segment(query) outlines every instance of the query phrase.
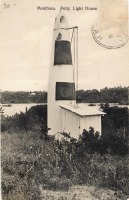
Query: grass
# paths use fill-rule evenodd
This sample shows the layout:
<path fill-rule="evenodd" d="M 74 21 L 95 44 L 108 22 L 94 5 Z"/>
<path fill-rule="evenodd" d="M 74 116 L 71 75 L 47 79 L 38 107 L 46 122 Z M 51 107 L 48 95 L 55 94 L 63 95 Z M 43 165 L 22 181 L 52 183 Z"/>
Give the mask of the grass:
<path fill-rule="evenodd" d="M 129 156 L 112 156 L 108 154 L 104 155 L 103 156 L 97 153 L 91 154 L 85 153 L 83 157 L 78 157 L 74 152 L 70 155 L 64 151 L 65 144 L 62 144 L 63 148 L 59 149 L 57 144 L 55 140 L 45 141 L 40 139 L 40 134 L 37 132 L 33 132 L 28 132 L 10 133 L 4 132 L 1 136 L 2 152 L 1 156 L 2 164 L 2 194 L 3 200 L 41 200 L 41 192 L 40 190 L 42 186 L 42 191 L 47 191 L 47 195 L 46 199 L 52 199 L 48 196 L 53 196 L 53 199 L 58 199 L 57 196 L 61 199 L 78 199 L 75 196 L 76 193 L 80 194 L 79 191 L 85 191 L 86 185 L 92 186 L 91 193 L 95 193 L 97 196 L 90 199 L 101 199 L 102 193 L 107 194 L 104 189 L 99 189 L 105 187 L 110 191 L 109 188 L 115 190 L 120 197 L 116 199 L 127 199 L 127 196 L 129 196 Z M 110 196 L 115 194 L 111 191 Z M 69 188 L 73 188 L 73 185 L 75 185 L 73 190 Z M 96 185 L 99 190 L 95 189 Z M 77 187 L 78 183 L 81 185 Z"/>

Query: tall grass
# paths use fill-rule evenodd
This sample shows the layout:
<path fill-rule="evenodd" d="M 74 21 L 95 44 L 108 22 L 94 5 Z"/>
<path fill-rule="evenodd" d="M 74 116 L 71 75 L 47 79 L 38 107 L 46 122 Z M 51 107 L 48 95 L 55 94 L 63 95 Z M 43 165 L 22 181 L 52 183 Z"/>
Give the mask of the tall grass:
<path fill-rule="evenodd" d="M 114 189 L 118 191 L 125 195 L 129 195 L 129 156 L 117 156 L 108 154 L 102 155 L 98 153 L 92 153 L 84 152 L 79 157 L 80 151 L 78 152 L 74 145 L 66 141 L 58 142 L 53 139 L 46 140 L 40 139 L 40 134 L 37 132 L 30 132 L 10 133 L 6 132 L 2 133 L 2 156 L 1 154 L 2 162 L 2 192 L 3 200 L 15 199 L 22 200 L 36 200 L 40 199 L 40 185 L 42 185 L 44 189 L 59 190 L 68 190 L 71 184 L 87 184 L 110 188 Z"/>

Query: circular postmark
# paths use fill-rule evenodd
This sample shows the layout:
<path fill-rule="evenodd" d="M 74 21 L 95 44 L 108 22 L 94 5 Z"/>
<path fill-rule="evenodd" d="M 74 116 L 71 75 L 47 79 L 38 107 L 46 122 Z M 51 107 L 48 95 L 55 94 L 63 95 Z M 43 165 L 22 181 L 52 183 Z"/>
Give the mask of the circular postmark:
<path fill-rule="evenodd" d="M 105 48 L 110 49 L 114 49 L 119 48 L 125 45 L 129 40 L 129 36 L 125 34 L 117 34 L 113 33 L 115 34 L 111 33 L 112 34 L 108 33 L 106 34 L 105 32 L 103 33 L 99 31 L 99 26 L 100 25 L 96 24 L 92 26 L 91 31 L 93 37 L 96 42 L 96 43 Z"/>

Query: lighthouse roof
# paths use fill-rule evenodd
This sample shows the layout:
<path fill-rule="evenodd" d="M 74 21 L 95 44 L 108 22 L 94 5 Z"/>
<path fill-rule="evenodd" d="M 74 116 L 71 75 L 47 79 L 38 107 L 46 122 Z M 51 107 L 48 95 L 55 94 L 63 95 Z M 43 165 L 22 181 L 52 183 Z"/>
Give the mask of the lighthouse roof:
<path fill-rule="evenodd" d="M 97 116 L 101 115 L 105 115 L 106 113 L 103 112 L 91 107 L 87 106 L 82 106 L 80 105 L 76 108 L 72 106 L 68 105 L 60 105 L 61 108 L 68 110 L 81 116 L 93 116 L 97 115 L 95 116 L 99 115 Z"/>
<path fill-rule="evenodd" d="M 64 13 L 60 12 L 59 12 L 56 17 L 55 20 L 54 30 L 55 29 L 64 28 L 68 28 L 68 22 L 66 17 Z"/>

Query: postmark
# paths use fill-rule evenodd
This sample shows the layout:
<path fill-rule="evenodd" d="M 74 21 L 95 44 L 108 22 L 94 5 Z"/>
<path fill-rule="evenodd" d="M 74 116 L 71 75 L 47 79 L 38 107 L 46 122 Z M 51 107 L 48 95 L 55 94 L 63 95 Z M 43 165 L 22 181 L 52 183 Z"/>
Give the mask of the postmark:
<path fill-rule="evenodd" d="M 101 46 L 108 49 L 114 49 L 119 48 L 125 45 L 129 40 L 129 36 L 123 33 L 124 34 L 109 33 L 108 31 L 108 33 L 100 31 L 99 28 L 99 24 L 97 23 L 93 25 L 91 29 L 92 36 L 96 43 Z"/>
<path fill-rule="evenodd" d="M 96 23 L 94 21 L 94 24 L 91 29 L 92 35 L 96 43 L 105 48 L 110 49 L 114 49 L 122 47 L 127 43 L 129 39 L 128 26 L 128 1 L 118 0 L 109 0 L 107 1 L 99 0 L 99 9 L 98 17 Z"/>

